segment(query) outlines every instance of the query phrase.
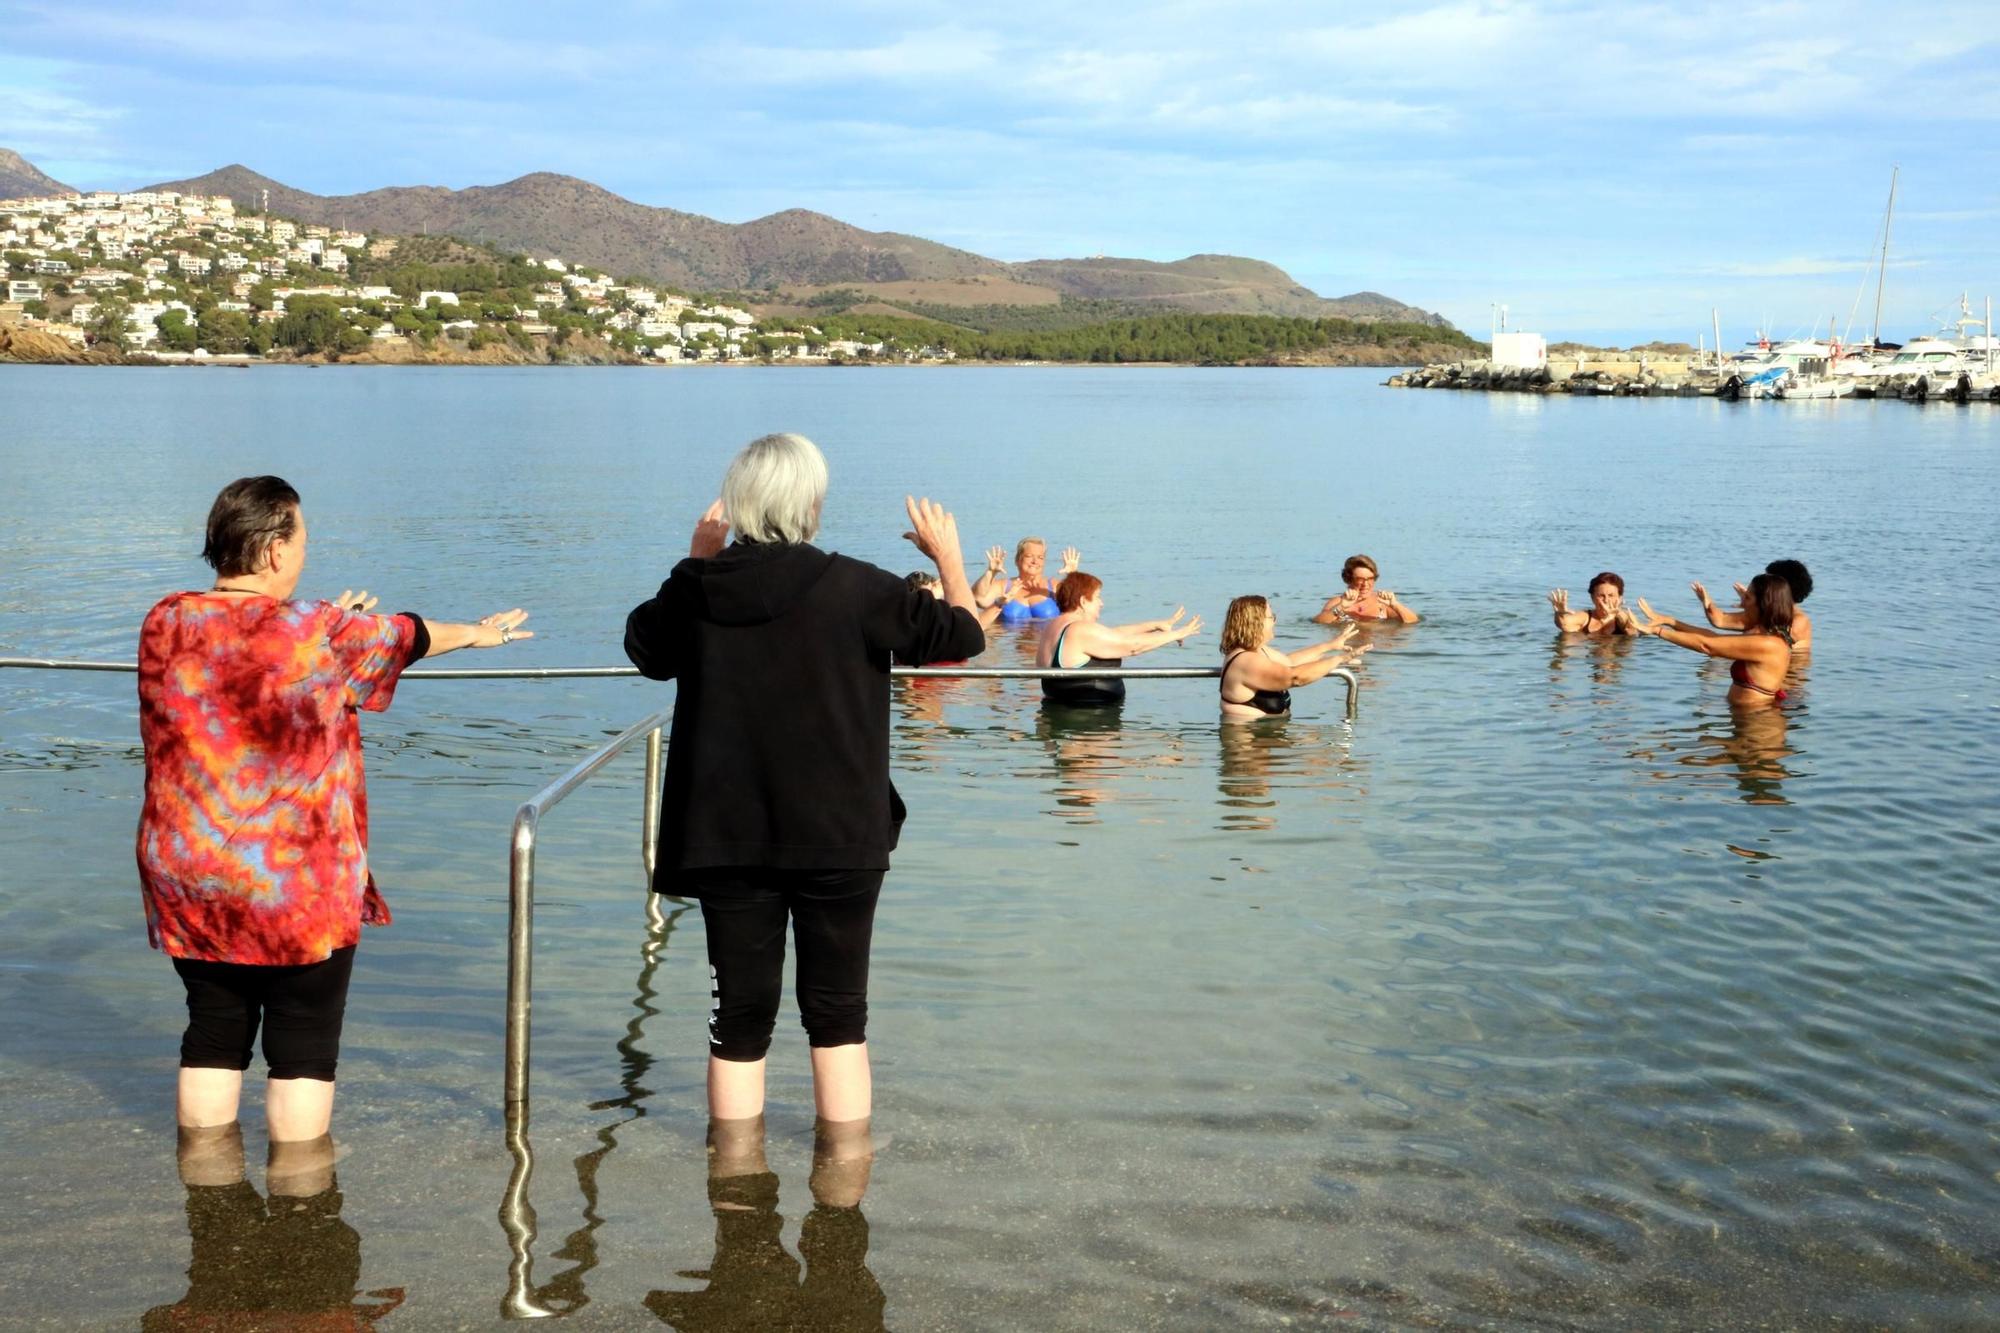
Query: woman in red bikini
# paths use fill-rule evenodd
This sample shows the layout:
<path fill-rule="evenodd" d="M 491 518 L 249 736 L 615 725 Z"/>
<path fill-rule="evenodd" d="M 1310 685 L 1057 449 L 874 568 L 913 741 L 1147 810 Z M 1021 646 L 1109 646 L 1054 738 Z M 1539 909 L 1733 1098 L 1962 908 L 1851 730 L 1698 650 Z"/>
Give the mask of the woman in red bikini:
<path fill-rule="evenodd" d="M 1705 655 L 1730 660 L 1732 685 L 1727 698 L 1732 706 L 1762 707 L 1781 702 L 1788 696 L 1783 685 L 1792 661 L 1794 604 L 1789 583 L 1779 575 L 1764 573 L 1756 575 L 1741 595 L 1741 633 L 1720 633 L 1658 615 L 1643 598 L 1638 605 L 1648 620 L 1636 626 L 1638 631 Z"/>

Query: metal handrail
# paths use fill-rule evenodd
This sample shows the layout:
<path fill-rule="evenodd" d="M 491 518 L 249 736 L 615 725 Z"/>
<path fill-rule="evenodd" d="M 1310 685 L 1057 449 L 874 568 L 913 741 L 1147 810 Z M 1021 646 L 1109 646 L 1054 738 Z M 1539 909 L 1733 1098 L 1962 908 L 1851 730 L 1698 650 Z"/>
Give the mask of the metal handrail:
<path fill-rule="evenodd" d="M 660 798 L 662 730 L 672 715 L 664 710 L 635 723 L 521 805 L 513 820 L 510 848 L 510 896 L 505 1077 L 505 1100 L 510 1106 L 528 1100 L 534 862 L 540 818 L 642 737 L 646 742 L 645 804 L 642 819 L 642 860 L 650 880 L 655 862 Z"/>
<path fill-rule="evenodd" d="M 1222 674 L 1222 667 L 1123 668 L 966 667 L 899 667 L 891 667 L 890 676 L 905 679 L 971 678 L 975 679 L 1216 679 Z M 633 666 L 601 667 L 487 668 L 415 669 L 402 673 L 401 679 L 529 679 L 637 677 L 641 673 Z M 8 668 L 135 673 L 138 664 L 127 662 L 18 657 L 0 657 L 0 669 Z M 1336 668 L 1327 674 L 1348 684 L 1348 717 L 1355 716 L 1357 679 L 1349 668 Z"/>
<path fill-rule="evenodd" d="M 610 761 L 643 738 L 646 748 L 641 860 L 647 874 L 649 913 L 658 914 L 649 889 L 657 857 L 663 759 L 663 731 L 672 714 L 661 710 L 633 724 L 526 801 L 517 810 L 511 830 L 507 1022 L 505 1045 L 505 1102 L 509 1108 L 525 1105 L 528 1096 L 531 1017 L 531 974 L 535 852 L 541 817 L 603 769 Z M 1107 668 L 955 667 L 892 667 L 891 676 L 909 679 L 1215 679 L 1223 668 Z M 636 667 L 615 667 L 434 669 L 404 672 L 404 679 L 527 679 L 638 676 Z M 136 673 L 137 663 L 31 658 L 0 657 L 0 668 Z M 1357 714 L 1358 679 L 1350 669 L 1340 667 L 1326 673 L 1347 685 L 1346 714 L 1351 721 Z"/>

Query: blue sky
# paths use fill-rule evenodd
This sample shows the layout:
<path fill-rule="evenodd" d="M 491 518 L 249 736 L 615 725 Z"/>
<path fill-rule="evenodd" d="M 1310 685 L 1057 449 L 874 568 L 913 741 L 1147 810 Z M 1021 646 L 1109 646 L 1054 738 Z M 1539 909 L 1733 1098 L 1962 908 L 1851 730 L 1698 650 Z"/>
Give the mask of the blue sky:
<path fill-rule="evenodd" d="M 1515 325 L 1563 338 L 1695 337 L 1718 305 L 1731 343 L 1765 322 L 1782 336 L 1855 310 L 1865 335 L 1874 284 L 1864 278 L 1894 162 L 1902 166 L 1884 333 L 1915 333 L 1968 289 L 1978 307 L 2000 279 L 2000 5 L 1956 5 L 1924 19 L 1874 3 L 1663 3 L 1226 4 L 868 3 L 729 7 L 660 2 L 267 6 L 0 0 L 0 142 L 77 187 L 118 189 L 240 162 L 302 189 L 337 194 L 393 184 L 488 185 L 537 169 L 580 175 L 634 200 L 738 221 L 797 206 L 1010 259 L 1106 253 L 1160 259 L 1217 251 L 1270 259 L 1323 295 L 1370 288 L 1443 313 L 1483 336 L 1493 302 L 1507 303 Z"/>

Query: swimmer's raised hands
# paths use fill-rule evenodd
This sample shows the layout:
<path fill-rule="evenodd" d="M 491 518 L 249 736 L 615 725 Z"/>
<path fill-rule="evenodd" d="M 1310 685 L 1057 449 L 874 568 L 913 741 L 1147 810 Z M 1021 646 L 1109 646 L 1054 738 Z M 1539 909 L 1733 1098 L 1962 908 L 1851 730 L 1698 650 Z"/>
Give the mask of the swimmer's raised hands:
<path fill-rule="evenodd" d="M 985 553 L 988 573 L 994 575 L 1004 575 L 1006 566 L 1006 552 L 1004 547 L 996 545 L 988 548 Z"/>
<path fill-rule="evenodd" d="M 1061 554 L 1061 565 L 1058 578 L 1065 578 L 1069 575 L 1076 572 L 1080 563 L 1080 555 L 1077 548 L 1073 547 L 1065 547 Z"/>
<path fill-rule="evenodd" d="M 691 558 L 710 558 L 719 553 L 726 543 L 730 525 L 726 517 L 723 502 L 718 498 L 704 512 L 697 522 L 691 540 L 689 553 Z"/>
<path fill-rule="evenodd" d="M 379 599 L 369 594 L 365 589 L 358 592 L 343 589 L 334 603 L 343 610 L 356 613 L 367 613 L 377 604 Z"/>
<path fill-rule="evenodd" d="M 1701 581 L 1692 581 L 1690 587 L 1703 609 L 1713 609 L 1713 603 L 1709 593 Z"/>
<path fill-rule="evenodd" d="M 1186 625 L 1176 629 L 1170 623 L 1166 633 L 1169 638 L 1182 642 L 1198 633 L 1203 622 L 1199 615 L 1194 615 Z M 1175 619 L 1179 618 L 1181 611 L 1177 610 Z"/>
<path fill-rule="evenodd" d="M 1557 615 L 1566 615 L 1570 613 L 1568 602 L 1569 595 L 1566 589 L 1554 589 L 1548 595 L 1548 599 Z"/>
<path fill-rule="evenodd" d="M 1643 597 L 1638 600 L 1639 610 L 1648 618 L 1642 623 L 1635 619 L 1631 623 L 1637 633 L 1657 635 L 1661 629 L 1671 626 L 1675 623 L 1674 618 L 1662 615 L 1653 609 Z"/>

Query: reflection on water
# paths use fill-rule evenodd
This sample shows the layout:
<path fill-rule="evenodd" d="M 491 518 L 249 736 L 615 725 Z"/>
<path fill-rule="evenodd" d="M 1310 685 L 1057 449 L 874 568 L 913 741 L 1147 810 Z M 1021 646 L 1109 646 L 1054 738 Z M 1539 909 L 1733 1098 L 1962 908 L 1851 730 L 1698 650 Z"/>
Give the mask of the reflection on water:
<path fill-rule="evenodd" d="M 1125 726 L 1122 707 L 1080 707 L 1043 701 L 1036 716 L 1035 737 L 1046 746 L 1055 778 L 1051 793 L 1057 808 L 1050 812 L 1072 823 L 1098 823 L 1096 807 L 1112 799 L 1126 767 L 1123 757 Z"/>
<path fill-rule="evenodd" d="M 1731 707 L 1719 715 L 1711 710 L 1698 713 L 1692 729 L 1657 738 L 1632 753 L 1650 766 L 1647 773 L 1656 780 L 1671 783 L 1684 780 L 1689 773 L 1727 772 L 1734 781 L 1740 801 L 1754 805 L 1789 805 L 1783 784 L 1798 775 L 1785 763 L 1799 752 L 1789 736 L 1796 716 L 1803 720 L 1803 712 L 1789 707 Z"/>
<path fill-rule="evenodd" d="M 1551 704 L 1557 708 L 1573 699 L 1566 681 L 1571 668 L 1580 665 L 1588 666 L 1587 680 L 1590 686 L 1600 688 L 1616 685 L 1625 664 L 1634 651 L 1639 638 L 1627 635 L 1590 635 L 1565 633 L 1556 635 L 1550 664 Z"/>
<path fill-rule="evenodd" d="M 333 1172 L 333 1142 L 328 1136 L 303 1144 L 273 1144 L 266 1175 L 268 1198 L 246 1180 L 240 1126 L 233 1124 L 213 1130 L 181 1131 L 178 1153 L 192 1251 L 187 1292 L 179 1301 L 147 1310 L 140 1320 L 143 1329 L 310 1327 L 331 1329 L 369 1327 L 402 1305 L 403 1288 L 372 1290 L 357 1300 L 361 1263 L 361 1237 L 341 1216 L 344 1201 Z"/>
<path fill-rule="evenodd" d="M 1365 794 L 1359 779 L 1359 767 L 1351 753 L 1353 734 L 1350 727 L 1308 724 L 1287 717 L 1258 721 L 1232 721 L 1219 724 L 1218 802 L 1223 812 L 1217 827 L 1222 830 L 1272 831 L 1279 827 L 1281 792 L 1289 792 L 1294 800 L 1305 790 L 1328 791 L 1347 788 L 1357 800 Z M 1296 815 L 1322 826 L 1327 815 L 1321 801 L 1308 801 Z"/>
<path fill-rule="evenodd" d="M 600 1264 L 596 1236 L 605 1221 L 600 1210 L 599 1172 L 618 1145 L 620 1130 L 645 1117 L 652 1090 L 642 1082 L 656 1059 L 642 1045 L 646 1020 L 658 1014 L 655 979 L 678 921 L 692 908 L 684 900 L 647 895 L 647 931 L 640 948 L 641 965 L 634 987 L 633 1012 L 616 1046 L 621 1096 L 589 1103 L 589 1111 L 626 1113 L 594 1131 L 598 1146 L 577 1156 L 572 1163 L 582 1204 L 583 1224 L 569 1234 L 552 1256 L 570 1265 L 542 1284 L 533 1283 L 533 1244 L 537 1237 L 537 1216 L 528 1195 L 534 1164 L 527 1105 L 509 1105 L 505 1132 L 513 1164 L 499 1214 L 511 1250 L 508 1290 L 501 1307 L 504 1315 L 514 1318 L 569 1313 L 589 1303 L 583 1278 Z"/>
<path fill-rule="evenodd" d="M 700 1290 L 653 1290 L 644 1297 L 644 1307 L 673 1328 L 692 1331 L 799 1330 L 864 1333 L 884 1329 L 885 1295 L 868 1266 L 869 1227 L 860 1207 L 871 1165 L 866 1125 L 818 1127 L 810 1184 L 815 1204 L 802 1223 L 795 1258 L 781 1243 L 785 1219 L 779 1212 L 779 1180 L 764 1158 L 762 1118 L 747 1125 L 713 1127 L 708 1197 L 715 1224 L 714 1252 L 706 1268 L 678 1270 L 678 1277 L 707 1283 Z"/>

